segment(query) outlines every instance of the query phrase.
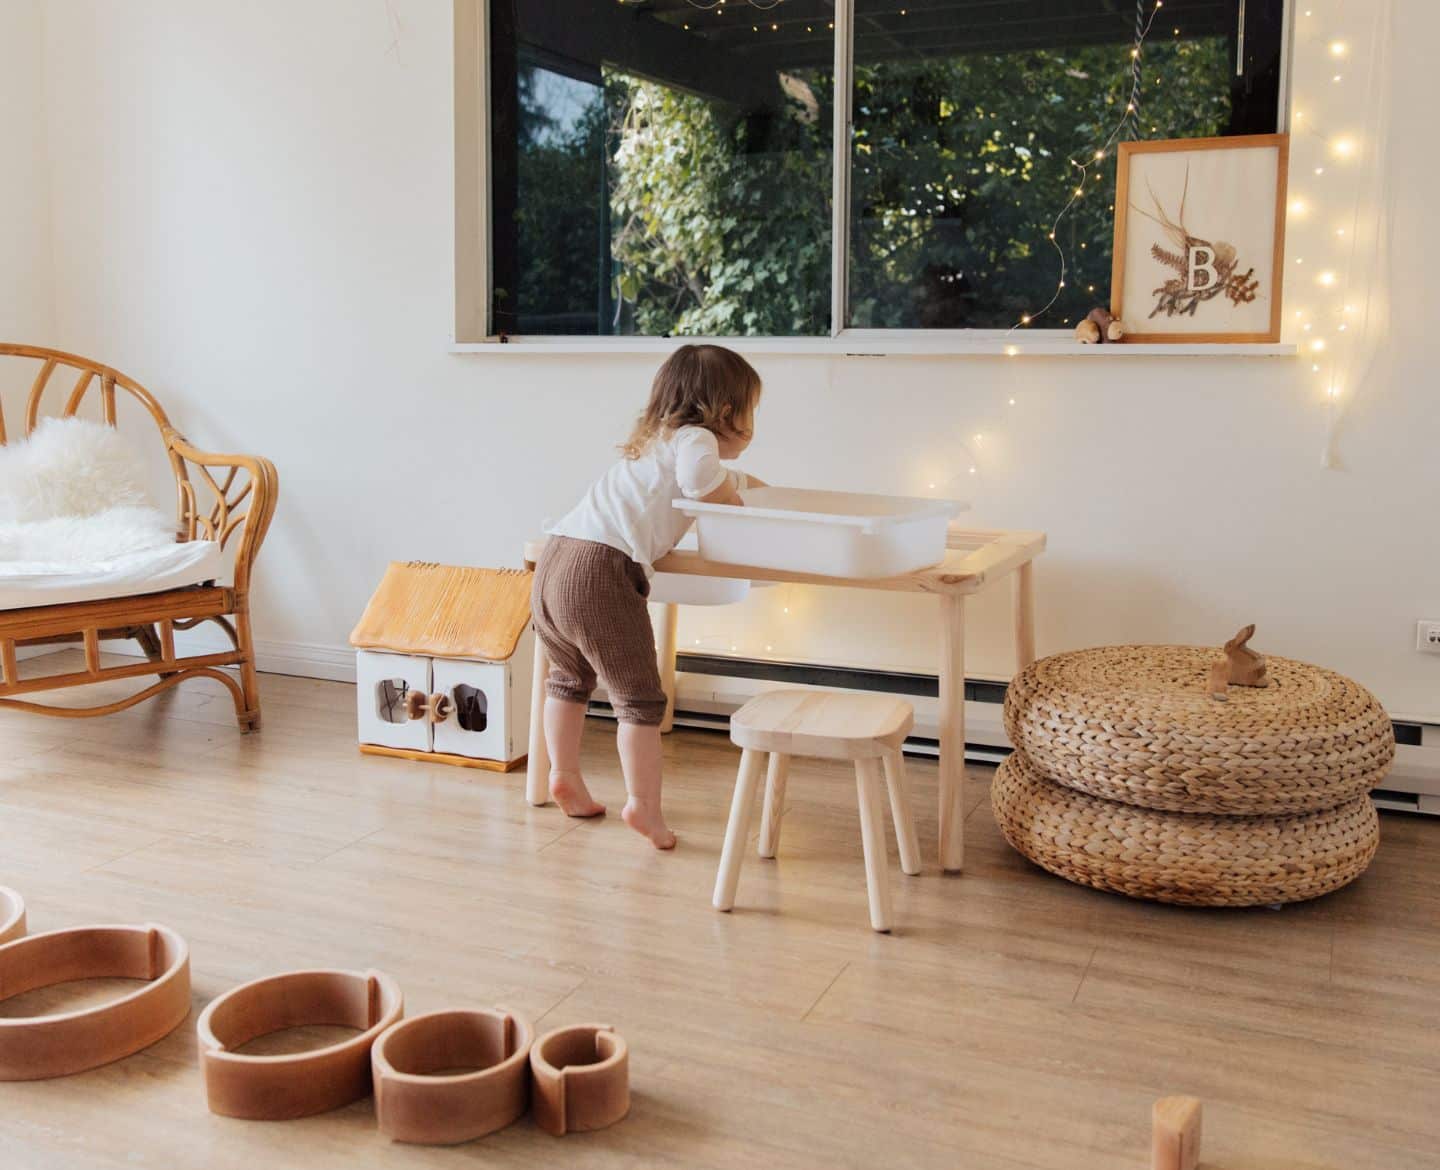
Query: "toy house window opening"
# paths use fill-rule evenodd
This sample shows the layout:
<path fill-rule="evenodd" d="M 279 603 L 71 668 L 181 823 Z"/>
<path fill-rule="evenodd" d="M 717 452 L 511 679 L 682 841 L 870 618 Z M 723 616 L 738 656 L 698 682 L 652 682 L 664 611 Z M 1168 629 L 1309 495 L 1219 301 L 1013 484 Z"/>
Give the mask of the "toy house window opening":
<path fill-rule="evenodd" d="M 402 678 L 382 679 L 375 684 L 376 708 L 377 716 L 381 721 L 392 724 L 404 724 L 410 719 L 406 709 L 406 700 L 410 690 L 409 684 Z"/>
<path fill-rule="evenodd" d="M 463 730 L 469 732 L 484 732 L 488 725 L 489 699 L 483 690 L 467 684 L 460 684 L 453 687 L 452 696 L 457 724 Z"/>

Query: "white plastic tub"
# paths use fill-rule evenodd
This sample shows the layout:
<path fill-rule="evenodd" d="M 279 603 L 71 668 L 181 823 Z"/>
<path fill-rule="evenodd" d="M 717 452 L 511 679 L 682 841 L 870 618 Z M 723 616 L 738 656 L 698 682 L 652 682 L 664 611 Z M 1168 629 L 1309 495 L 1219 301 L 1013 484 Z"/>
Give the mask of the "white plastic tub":
<path fill-rule="evenodd" d="M 896 576 L 937 564 L 945 555 L 948 522 L 968 505 L 955 501 L 899 497 L 775 487 L 749 489 L 743 493 L 744 508 L 679 499 L 673 505 L 695 519 L 700 554 L 707 560 L 791 572 L 856 579 Z"/>

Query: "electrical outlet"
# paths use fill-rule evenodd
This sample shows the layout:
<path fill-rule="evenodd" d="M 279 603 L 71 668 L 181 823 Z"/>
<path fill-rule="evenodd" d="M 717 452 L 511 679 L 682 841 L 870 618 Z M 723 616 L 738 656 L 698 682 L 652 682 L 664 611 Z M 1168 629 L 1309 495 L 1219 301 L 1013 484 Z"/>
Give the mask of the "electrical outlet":
<path fill-rule="evenodd" d="M 1426 653 L 1440 654 L 1440 621 L 1421 620 L 1417 624 L 1416 647 L 1418 651 Z"/>

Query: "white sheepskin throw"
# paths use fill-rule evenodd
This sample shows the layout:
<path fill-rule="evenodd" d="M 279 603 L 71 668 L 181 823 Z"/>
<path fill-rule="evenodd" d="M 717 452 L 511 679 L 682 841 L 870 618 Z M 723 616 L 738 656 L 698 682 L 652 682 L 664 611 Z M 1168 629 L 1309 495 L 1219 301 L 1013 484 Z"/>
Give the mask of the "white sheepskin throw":
<path fill-rule="evenodd" d="M 65 516 L 20 523 L 0 523 L 0 562 L 18 562 L 59 565 L 106 562 L 133 552 L 175 543 L 175 521 L 152 507 L 127 505 L 88 516 Z"/>
<path fill-rule="evenodd" d="M 146 505 L 144 464 L 128 440 L 114 428 L 98 422 L 76 418 L 46 418 L 27 439 L 0 448 L 0 521 L 24 522 L 62 517 L 89 516 L 120 505 Z"/>
<path fill-rule="evenodd" d="M 87 420 L 50 418 L 43 421 L 30 438 L 0 447 L 0 562 L 93 563 L 175 541 L 175 521 L 148 504 L 143 462 L 129 442 L 111 426 Z"/>

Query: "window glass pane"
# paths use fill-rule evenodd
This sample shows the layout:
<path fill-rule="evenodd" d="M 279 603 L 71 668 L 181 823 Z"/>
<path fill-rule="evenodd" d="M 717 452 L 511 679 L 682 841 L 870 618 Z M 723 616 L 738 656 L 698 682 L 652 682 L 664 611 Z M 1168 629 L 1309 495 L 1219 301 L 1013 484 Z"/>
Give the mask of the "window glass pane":
<path fill-rule="evenodd" d="M 1060 259 L 1047 238 L 1053 221 L 1077 186 L 1073 159 L 1090 159 L 1116 126 L 1129 100 L 1136 6 L 1128 0 L 1015 3 L 990 0 L 856 0 L 848 324 L 868 328 L 1008 328 L 1056 294 Z M 1129 137 L 1168 138 L 1266 132 L 1275 130 L 1283 0 L 1248 0 L 1242 68 L 1237 75 L 1239 0 L 1165 0 L 1144 43 L 1138 112 Z M 1095 306 L 1108 303 L 1115 173 L 1113 151 L 1085 183 L 1086 190 L 1056 230 L 1070 270 L 1057 302 L 1036 327 L 1070 326 Z M 1145 0 L 1141 11 L 1146 19 L 1156 6 Z"/>
<path fill-rule="evenodd" d="M 491 0 L 491 329 L 494 333 L 788 335 L 830 332 L 833 8 L 823 0 L 789 0 L 763 11 L 741 0 L 702 10 L 685 0 Z"/>

